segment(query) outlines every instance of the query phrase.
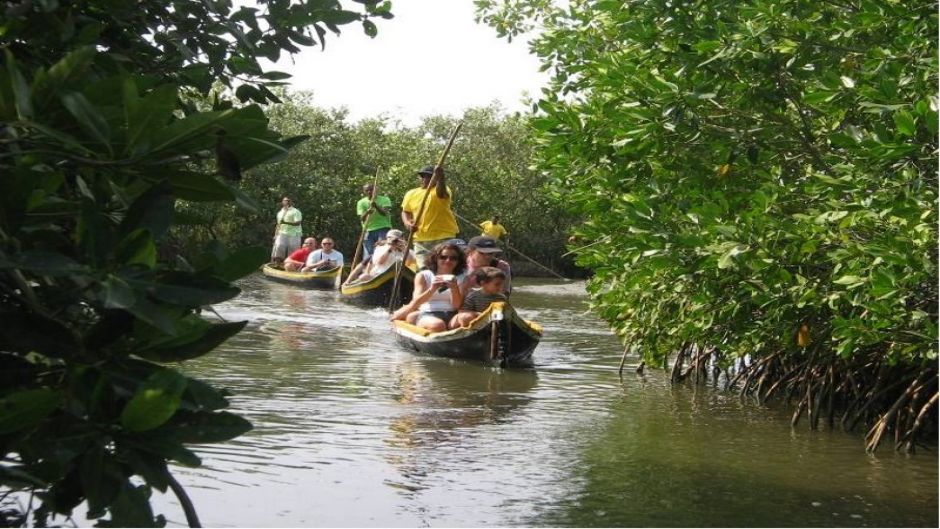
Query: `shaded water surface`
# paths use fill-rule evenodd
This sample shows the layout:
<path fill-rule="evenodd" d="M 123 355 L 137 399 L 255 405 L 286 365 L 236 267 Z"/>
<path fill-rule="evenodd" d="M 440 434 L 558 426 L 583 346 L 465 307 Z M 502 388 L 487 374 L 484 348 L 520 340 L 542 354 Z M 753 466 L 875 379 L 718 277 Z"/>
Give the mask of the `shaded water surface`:
<path fill-rule="evenodd" d="M 513 302 L 523 315 L 544 325 L 546 334 L 535 353 L 536 369 L 516 371 L 413 355 L 395 345 L 382 309 L 367 311 L 342 304 L 336 293 L 298 290 L 256 277 L 244 281 L 240 298 L 216 308 L 227 320 L 250 320 L 247 329 L 208 357 L 186 364 L 188 373 L 233 391 L 233 409 L 253 421 L 255 430 L 232 442 L 200 448 L 204 468 L 177 470 L 207 526 L 938 526 L 938 465 L 935 451 L 905 457 L 885 449 L 874 456 L 864 454 L 860 437 L 837 432 L 810 432 L 803 426 L 791 430 L 786 411 L 758 407 L 719 391 L 670 386 L 661 372 L 617 377 L 621 346 L 605 325 L 587 313 L 582 283 L 518 279 Z M 156 497 L 157 509 L 177 524 L 183 520 L 171 497 Z"/>

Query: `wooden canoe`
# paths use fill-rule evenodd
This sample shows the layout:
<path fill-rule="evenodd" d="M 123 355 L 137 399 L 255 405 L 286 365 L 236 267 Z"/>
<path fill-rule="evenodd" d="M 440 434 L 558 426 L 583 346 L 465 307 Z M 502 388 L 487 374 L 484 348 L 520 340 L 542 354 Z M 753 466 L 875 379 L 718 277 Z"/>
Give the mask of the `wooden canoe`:
<path fill-rule="evenodd" d="M 340 289 L 342 300 L 362 307 L 389 307 L 397 268 L 393 266 L 379 275 L 365 281 L 348 282 L 343 284 Z M 415 273 L 412 269 L 406 267 L 401 274 L 399 290 L 396 301 L 390 306 L 397 308 L 409 302 L 413 295 Z"/>
<path fill-rule="evenodd" d="M 443 357 L 483 361 L 488 364 L 506 367 L 528 367 L 533 364 L 532 355 L 542 336 L 542 328 L 539 324 L 524 320 L 508 302 L 496 302 L 491 305 L 466 327 L 434 333 L 403 321 L 393 321 L 393 327 L 400 344 L 409 350 Z"/>
<path fill-rule="evenodd" d="M 340 278 L 341 267 L 337 267 L 329 270 L 308 272 L 294 272 L 278 269 L 266 264 L 262 269 L 263 274 L 268 278 L 276 281 L 295 285 L 306 288 L 325 289 L 335 289 Z"/>

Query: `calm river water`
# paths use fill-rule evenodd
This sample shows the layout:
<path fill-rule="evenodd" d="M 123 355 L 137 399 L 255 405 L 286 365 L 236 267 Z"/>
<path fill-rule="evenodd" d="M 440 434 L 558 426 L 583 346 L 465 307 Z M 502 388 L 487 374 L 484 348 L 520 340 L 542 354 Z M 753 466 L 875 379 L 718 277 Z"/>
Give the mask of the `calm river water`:
<path fill-rule="evenodd" d="M 193 499 L 205 526 L 426 526 L 433 527 L 500 526 L 938 526 L 938 461 L 936 451 L 904 456 L 885 446 L 876 456 L 865 455 L 860 437 L 839 432 L 810 432 L 803 424 L 791 430 L 786 411 L 758 407 L 720 391 L 670 386 L 662 372 L 617 377 L 621 346 L 604 324 L 586 312 L 583 283 L 524 279 L 515 281 L 514 305 L 546 328 L 533 371 L 509 371 L 420 356 L 398 349 L 381 309 L 366 311 L 343 304 L 336 293 L 298 290 L 253 276 L 242 283 L 243 295 L 216 308 L 228 320 L 250 320 L 247 329 L 210 356 L 185 364 L 188 373 L 233 391 L 233 410 L 254 421 L 255 430 L 229 443 L 200 448 L 204 467 L 176 470 Z M 184 519 L 172 498 L 158 495 L 153 502 L 175 524 Z"/>

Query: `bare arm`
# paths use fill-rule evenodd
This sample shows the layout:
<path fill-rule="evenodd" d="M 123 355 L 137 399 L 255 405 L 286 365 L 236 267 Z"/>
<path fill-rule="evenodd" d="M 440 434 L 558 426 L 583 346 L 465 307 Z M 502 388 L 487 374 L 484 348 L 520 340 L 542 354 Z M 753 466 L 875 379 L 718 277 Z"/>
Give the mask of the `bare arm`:
<path fill-rule="evenodd" d="M 412 231 L 416 231 L 416 227 L 414 223 L 414 219 L 412 213 L 408 211 L 403 210 L 401 213 L 401 218 L 403 223 L 405 227 Z"/>
<path fill-rule="evenodd" d="M 447 190 L 446 181 L 445 175 L 442 167 L 436 166 L 434 170 L 434 174 L 436 178 L 436 194 L 438 198 L 444 199 L 449 198 L 449 194 Z"/>

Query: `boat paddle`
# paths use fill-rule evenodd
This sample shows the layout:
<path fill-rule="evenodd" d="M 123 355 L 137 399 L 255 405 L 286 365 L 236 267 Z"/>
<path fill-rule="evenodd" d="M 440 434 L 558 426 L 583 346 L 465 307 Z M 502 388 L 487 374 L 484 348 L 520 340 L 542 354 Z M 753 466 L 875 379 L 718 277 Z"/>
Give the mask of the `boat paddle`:
<path fill-rule="evenodd" d="M 356 248 L 350 268 L 350 273 L 354 270 L 359 261 L 362 251 L 367 231 L 367 226 L 371 215 L 374 210 L 370 208 L 365 214 L 363 219 L 361 219 L 362 225 L 362 230 L 356 246 Z M 377 191 L 377 184 L 380 171 L 380 167 L 376 167 L 376 169 L 373 181 L 370 199 L 370 203 L 373 204 L 375 200 Z"/>
<path fill-rule="evenodd" d="M 434 172 L 422 199 L 421 205 L 414 217 L 412 225 L 416 228 L 420 225 L 420 221 L 423 214 L 428 199 L 432 189 L 436 188 L 437 180 L 437 168 L 442 168 L 445 160 L 451 149 L 456 137 L 462 126 L 462 122 L 459 122 L 453 131 L 445 147 L 436 164 Z M 401 263 L 396 269 L 396 273 L 389 302 L 388 312 L 393 312 L 395 303 L 400 290 L 401 277 L 408 255 L 416 229 L 410 229 L 406 239 L 405 250 L 406 254 Z"/>

